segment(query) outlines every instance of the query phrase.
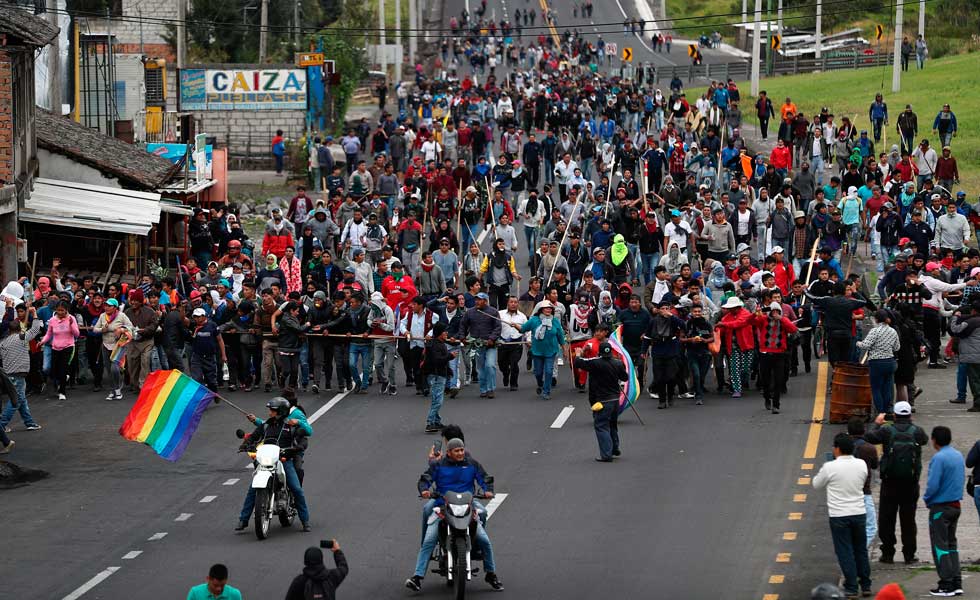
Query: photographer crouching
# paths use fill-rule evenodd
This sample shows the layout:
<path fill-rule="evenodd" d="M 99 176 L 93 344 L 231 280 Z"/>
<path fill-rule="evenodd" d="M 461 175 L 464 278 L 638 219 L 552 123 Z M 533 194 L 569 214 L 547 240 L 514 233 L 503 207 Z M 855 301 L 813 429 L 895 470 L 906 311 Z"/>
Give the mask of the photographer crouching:
<path fill-rule="evenodd" d="M 336 596 L 336 591 L 348 573 L 347 561 L 336 540 L 325 540 L 320 542 L 320 547 L 310 547 L 305 551 L 303 572 L 294 578 L 287 592 L 285 600 L 304 600 L 312 598 L 319 600 L 334 600 Z M 326 568 L 321 547 L 332 551 L 336 568 L 331 569 Z"/>

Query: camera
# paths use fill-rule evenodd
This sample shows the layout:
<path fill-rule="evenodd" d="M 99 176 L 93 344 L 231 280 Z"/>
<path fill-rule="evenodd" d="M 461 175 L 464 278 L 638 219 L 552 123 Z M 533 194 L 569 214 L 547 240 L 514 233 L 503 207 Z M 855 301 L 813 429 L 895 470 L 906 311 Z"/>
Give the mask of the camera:
<path fill-rule="evenodd" d="M 320 548 L 333 550 L 334 544 L 334 540 L 330 539 L 332 540 L 321 540 L 319 544 Z"/>

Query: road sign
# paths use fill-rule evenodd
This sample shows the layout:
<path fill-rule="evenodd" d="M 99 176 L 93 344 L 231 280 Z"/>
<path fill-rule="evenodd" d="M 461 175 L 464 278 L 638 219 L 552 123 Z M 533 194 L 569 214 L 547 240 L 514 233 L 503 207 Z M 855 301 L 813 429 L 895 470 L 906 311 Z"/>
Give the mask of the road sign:
<path fill-rule="evenodd" d="M 627 62 L 631 62 L 633 57 L 633 51 L 631 47 L 623 47 L 621 55 L 622 60 Z"/>
<path fill-rule="evenodd" d="M 778 35 L 773 35 L 771 41 L 771 46 L 773 50 L 779 50 L 781 46 L 781 37 Z"/>
<path fill-rule="evenodd" d="M 883 30 L 884 32 L 882 25 L 876 25 L 876 41 L 881 41 L 882 37 L 883 37 Z"/>
<path fill-rule="evenodd" d="M 611 42 L 606 44 L 606 54 L 610 56 L 616 56 L 618 53 L 618 47 L 617 43 Z"/>
<path fill-rule="evenodd" d="M 693 58 L 697 52 L 697 46 L 694 44 L 689 44 L 688 47 L 688 55 Z"/>
<path fill-rule="evenodd" d="M 324 65 L 324 53 L 308 52 L 305 53 L 295 53 L 295 64 L 299 67 L 307 67 Z"/>

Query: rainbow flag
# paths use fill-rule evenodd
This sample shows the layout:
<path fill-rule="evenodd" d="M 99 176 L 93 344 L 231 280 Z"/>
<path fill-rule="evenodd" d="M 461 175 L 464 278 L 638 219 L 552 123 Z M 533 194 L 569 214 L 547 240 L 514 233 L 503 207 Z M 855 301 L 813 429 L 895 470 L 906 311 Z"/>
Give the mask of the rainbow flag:
<path fill-rule="evenodd" d="M 621 392 L 619 403 L 619 412 L 620 414 L 629 408 L 640 396 L 640 386 L 638 376 L 633 362 L 628 353 L 622 344 L 622 325 L 619 325 L 609 338 L 608 341 L 612 348 L 622 359 L 626 367 L 628 378 L 625 386 Z"/>
<path fill-rule="evenodd" d="M 214 393 L 179 370 L 160 370 L 149 374 L 135 404 L 119 430 L 120 435 L 129 440 L 141 442 L 151 447 L 160 456 L 170 461 L 177 461 L 183 453 L 200 422 L 203 412 L 214 397 Z"/>
<path fill-rule="evenodd" d="M 125 342 L 116 344 L 110 354 L 110 360 L 121 369 L 125 368 L 126 357 Z"/>

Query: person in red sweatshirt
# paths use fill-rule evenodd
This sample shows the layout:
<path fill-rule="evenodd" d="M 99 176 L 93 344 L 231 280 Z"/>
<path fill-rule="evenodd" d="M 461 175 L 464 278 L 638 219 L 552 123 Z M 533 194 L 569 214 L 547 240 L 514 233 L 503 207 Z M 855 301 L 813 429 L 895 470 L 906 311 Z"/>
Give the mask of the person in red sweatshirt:
<path fill-rule="evenodd" d="M 781 138 L 773 149 L 770 155 L 769 164 L 775 168 L 776 172 L 781 179 L 787 177 L 791 164 L 792 157 L 789 149 Z"/>
<path fill-rule="evenodd" d="M 760 307 L 753 316 L 753 320 L 759 345 L 759 364 L 766 409 L 778 415 L 780 407 L 780 395 L 784 386 L 787 371 L 786 362 L 788 355 L 788 335 L 797 332 L 798 328 L 789 317 L 783 315 L 780 302 L 773 302 L 769 305 Z"/>

